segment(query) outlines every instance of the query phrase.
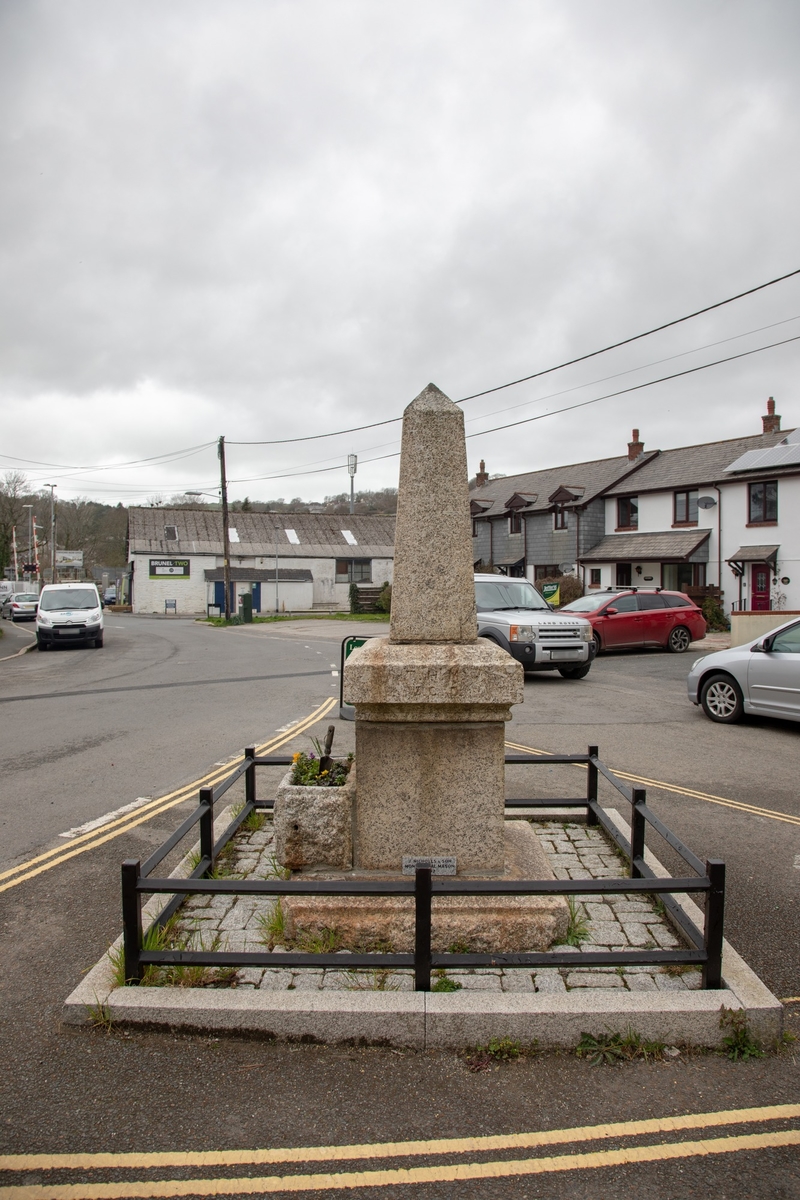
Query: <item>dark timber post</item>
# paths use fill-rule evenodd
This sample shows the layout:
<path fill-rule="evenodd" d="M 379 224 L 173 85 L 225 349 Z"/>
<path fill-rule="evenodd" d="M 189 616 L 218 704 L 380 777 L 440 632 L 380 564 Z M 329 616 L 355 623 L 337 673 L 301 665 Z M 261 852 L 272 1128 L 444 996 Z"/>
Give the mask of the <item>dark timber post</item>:
<path fill-rule="evenodd" d="M 706 873 L 712 885 L 706 899 L 704 939 L 708 958 L 703 968 L 702 987 L 708 989 L 719 989 L 722 985 L 722 958 L 724 919 L 725 879 L 725 862 L 718 859 L 709 859 L 706 863 Z"/>
<path fill-rule="evenodd" d="M 255 747 L 246 747 L 244 753 L 245 760 L 249 760 L 245 775 L 245 801 L 246 805 L 254 805 L 256 797 L 256 789 L 255 766 L 253 761 L 255 757 Z"/>
<path fill-rule="evenodd" d="M 418 867 L 415 873 L 415 950 L 414 955 L 415 991 L 429 992 L 431 985 L 431 869 Z"/>
<path fill-rule="evenodd" d="M 122 863 L 122 902 L 124 969 L 126 983 L 139 984 L 142 978 L 143 969 L 140 959 L 142 944 L 142 931 L 141 898 L 137 886 L 141 872 L 140 859 L 128 859 Z"/>
<path fill-rule="evenodd" d="M 201 859 L 207 859 L 210 864 L 208 870 L 213 869 L 214 863 L 213 797 L 213 787 L 204 787 L 199 789 L 199 804 L 204 809 L 200 818 L 200 849 Z"/>
<path fill-rule="evenodd" d="M 598 819 L 596 814 L 592 809 L 589 802 L 598 800 L 598 771 L 596 765 L 591 760 L 598 757 L 599 747 L 590 745 L 587 752 L 590 760 L 587 767 L 587 803 L 586 822 L 587 826 L 598 826 Z"/>
<path fill-rule="evenodd" d="M 644 805 L 646 798 L 645 788 L 632 788 L 631 839 L 630 874 L 631 878 L 639 878 L 643 873 L 635 865 L 636 859 L 644 859 L 645 847 L 645 820 L 644 815 L 640 810 L 640 805 Z"/>

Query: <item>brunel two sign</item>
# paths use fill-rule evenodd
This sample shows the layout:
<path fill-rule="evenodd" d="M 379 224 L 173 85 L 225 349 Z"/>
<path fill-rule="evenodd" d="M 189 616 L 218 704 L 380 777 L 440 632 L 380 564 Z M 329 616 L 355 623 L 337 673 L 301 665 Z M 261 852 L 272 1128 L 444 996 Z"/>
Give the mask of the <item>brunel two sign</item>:
<path fill-rule="evenodd" d="M 190 560 L 186 558 L 160 558 L 149 560 L 149 579 L 158 579 L 166 577 L 189 578 L 190 574 Z"/>

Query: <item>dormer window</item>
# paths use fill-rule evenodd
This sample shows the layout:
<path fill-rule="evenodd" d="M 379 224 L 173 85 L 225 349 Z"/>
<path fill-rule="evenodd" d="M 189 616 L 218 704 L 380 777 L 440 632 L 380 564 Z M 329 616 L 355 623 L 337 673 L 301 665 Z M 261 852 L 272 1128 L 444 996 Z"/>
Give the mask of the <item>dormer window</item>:
<path fill-rule="evenodd" d="M 169 525 L 165 526 L 164 535 L 166 541 L 178 541 L 178 533 L 176 525 Z"/>

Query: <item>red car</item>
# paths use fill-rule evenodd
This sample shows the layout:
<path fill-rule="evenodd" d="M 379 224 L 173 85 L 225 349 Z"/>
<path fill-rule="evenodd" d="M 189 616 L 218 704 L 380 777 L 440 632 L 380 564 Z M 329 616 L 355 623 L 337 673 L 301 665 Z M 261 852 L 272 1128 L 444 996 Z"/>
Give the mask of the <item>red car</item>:
<path fill-rule="evenodd" d="M 661 647 L 674 653 L 683 653 L 691 643 L 706 636 L 706 622 L 700 609 L 689 597 L 681 593 L 661 590 L 628 589 L 616 591 L 593 592 L 566 605 L 560 610 L 579 613 L 591 622 L 598 650 Z"/>

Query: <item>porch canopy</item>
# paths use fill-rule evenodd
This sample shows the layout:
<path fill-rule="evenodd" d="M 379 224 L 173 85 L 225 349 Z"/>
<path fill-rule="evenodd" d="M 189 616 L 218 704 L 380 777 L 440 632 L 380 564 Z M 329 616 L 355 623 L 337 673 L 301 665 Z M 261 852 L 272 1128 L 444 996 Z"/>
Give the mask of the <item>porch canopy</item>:
<path fill-rule="evenodd" d="M 743 575 L 746 563 L 759 563 L 763 562 L 771 565 L 774 574 L 777 569 L 777 556 L 780 545 L 750 545 L 740 547 L 733 555 L 726 560 L 735 574 L 739 576 Z"/>
<path fill-rule="evenodd" d="M 710 530 L 683 530 L 648 533 L 609 534 L 588 551 L 580 556 L 582 563 L 632 561 L 672 563 L 708 561 L 708 542 Z"/>

